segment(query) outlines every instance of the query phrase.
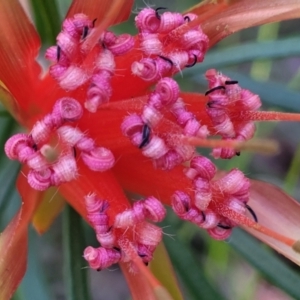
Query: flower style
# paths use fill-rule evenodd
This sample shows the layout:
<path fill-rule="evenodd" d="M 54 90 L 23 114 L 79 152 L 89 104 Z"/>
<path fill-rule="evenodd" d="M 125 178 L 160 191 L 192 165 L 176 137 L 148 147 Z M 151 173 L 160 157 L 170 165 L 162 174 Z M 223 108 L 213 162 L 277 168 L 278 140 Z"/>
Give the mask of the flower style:
<path fill-rule="evenodd" d="M 228 238 L 233 227 L 242 226 L 299 264 L 296 212 L 300 211 L 299 205 L 274 187 L 264 183 L 251 182 L 238 168 L 222 175 L 210 160 L 196 152 L 195 146 L 211 147 L 213 158 L 230 159 L 252 144 L 246 144 L 255 134 L 254 121 L 279 120 L 300 120 L 300 115 L 257 111 L 261 104 L 258 96 L 239 86 L 238 82 L 212 69 L 207 71 L 208 90 L 205 95 L 181 92 L 177 83 L 171 76 L 204 60 L 207 50 L 218 41 L 233 32 L 254 25 L 298 17 L 300 12 L 299 1 L 292 1 L 288 5 L 278 0 L 272 2 L 272 9 L 269 1 L 205 1 L 184 14 L 149 8 L 142 9 L 135 18 L 138 33 L 135 37 L 128 34 L 117 36 L 106 28 L 126 19 L 130 13 L 132 1 L 102 1 L 99 10 L 100 1 L 74 0 L 57 38 L 57 44 L 46 51 L 46 58 L 52 62 L 49 72 L 40 78 L 41 71 L 35 59 L 40 43 L 37 34 L 16 0 L 0 3 L 2 21 L 0 27 L 5 34 L 0 47 L 0 66 L 1 90 L 8 101 L 4 103 L 12 115 L 30 132 L 17 134 L 6 141 L 5 152 L 9 158 L 18 160 L 25 166 L 17 184 L 23 200 L 22 207 L 0 238 L 0 248 L 5 258 L 0 264 L 0 296 L 9 298 L 24 274 L 26 261 L 26 227 L 33 216 L 41 215 L 44 222 L 32 220 L 39 233 L 45 231 L 61 208 L 51 208 L 47 215 L 38 209 L 48 187 L 56 187 L 65 198 L 91 225 L 101 246 L 97 248 L 88 246 L 83 254 L 91 268 L 99 270 L 120 262 L 135 298 L 139 295 L 134 286 L 144 284 L 149 300 L 154 294 L 167 293 L 146 267 L 162 237 L 162 230 L 154 224 L 163 220 L 166 213 L 164 205 L 170 205 L 179 218 L 189 221 L 206 230 L 214 238 L 220 240 Z M 122 190 L 132 191 L 147 198 L 131 204 Z M 286 226 L 280 232 L 270 216 L 269 201 L 273 212 Z M 287 209 L 279 211 L 278 195 L 288 202 Z M 7 282 L 1 283 L 7 270 L 13 275 Z M 13 263 L 15 253 L 21 244 L 23 251 Z M 221 140 L 207 138 L 211 136 L 221 136 Z M 293 211 L 293 218 L 284 217 Z M 273 193 L 273 200 L 265 193 Z M 143 276 L 134 276 L 141 271 Z"/>

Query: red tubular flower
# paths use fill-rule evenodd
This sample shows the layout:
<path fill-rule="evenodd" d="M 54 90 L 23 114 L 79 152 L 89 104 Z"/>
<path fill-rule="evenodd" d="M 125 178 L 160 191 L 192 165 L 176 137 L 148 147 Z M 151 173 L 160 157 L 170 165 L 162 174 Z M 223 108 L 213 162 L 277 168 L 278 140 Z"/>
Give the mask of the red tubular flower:
<path fill-rule="evenodd" d="M 0 3 L 0 28 L 3 33 L 0 45 L 0 68 L 1 90 L 7 97 L 6 107 L 19 122 L 29 130 L 29 134 L 17 134 L 6 141 L 5 152 L 9 158 L 18 160 L 26 166 L 23 171 L 27 176 L 20 176 L 18 185 L 24 205 L 0 238 L 0 247 L 4 258 L 0 262 L 0 283 L 8 270 L 13 276 L 1 284 L 0 298 L 9 298 L 24 274 L 26 258 L 26 228 L 35 213 L 34 224 L 38 231 L 45 231 L 61 208 L 50 210 L 47 215 L 36 209 L 48 187 L 58 187 L 63 196 L 93 227 L 101 248 L 86 247 L 83 255 L 92 269 L 103 269 L 119 261 L 136 299 L 140 299 L 139 294 L 146 291 L 147 299 L 164 298 L 166 292 L 145 266 L 152 258 L 153 252 L 163 236 L 161 229 L 152 223 L 159 222 L 166 216 L 164 205 L 170 205 L 178 216 L 207 230 L 214 239 L 226 239 L 234 226 L 241 225 L 299 264 L 299 256 L 292 248 L 299 249 L 296 233 L 278 229 L 268 217 L 267 202 L 278 213 L 278 195 L 287 201 L 285 205 L 299 212 L 299 205 L 274 187 L 261 183 L 252 183 L 237 168 L 222 176 L 209 159 L 195 153 L 195 145 L 211 147 L 215 158 L 231 158 L 244 148 L 251 147 L 247 142 L 255 133 L 254 120 L 300 120 L 299 115 L 256 111 L 260 106 L 259 97 L 240 87 L 237 82 L 213 70 L 207 70 L 208 90 L 205 95 L 181 93 L 178 84 L 170 76 L 203 61 L 207 49 L 228 34 L 250 26 L 297 17 L 300 12 L 299 0 L 288 3 L 280 1 L 232 1 L 205 1 L 185 14 L 165 12 L 148 8 L 141 11 L 135 18 L 138 33 L 135 37 L 125 34 L 118 36 L 106 30 L 109 26 L 125 20 L 130 12 L 132 1 L 116 1 L 74 0 L 57 38 L 57 44 L 46 51 L 46 58 L 53 62 L 48 72 L 41 77 L 41 70 L 35 60 L 40 45 L 39 38 L 17 0 Z M 145 199 L 131 205 L 122 190 L 127 190 L 144 195 Z M 283 218 L 291 212 L 287 208 L 281 216 L 282 223 L 297 228 L 296 214 L 292 220 Z M 271 199 L 255 188 L 260 185 L 275 196 Z M 220 135 L 222 140 L 207 139 L 213 135 Z M 130 271 L 141 272 L 143 276 L 133 276 Z M 19 248 L 25 250 L 13 261 Z"/>

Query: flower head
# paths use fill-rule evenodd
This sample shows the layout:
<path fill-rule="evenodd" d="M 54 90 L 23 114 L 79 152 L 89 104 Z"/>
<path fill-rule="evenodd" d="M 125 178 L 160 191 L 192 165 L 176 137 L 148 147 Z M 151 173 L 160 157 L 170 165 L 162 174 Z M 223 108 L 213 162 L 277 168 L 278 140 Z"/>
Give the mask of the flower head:
<path fill-rule="evenodd" d="M 267 8 L 267 4 L 255 2 L 246 14 L 247 1 L 233 1 L 229 5 L 222 0 L 213 5 L 210 0 L 184 14 L 147 8 L 140 11 L 135 19 L 138 34 L 134 36 L 127 34 L 117 35 L 107 30 L 108 26 L 125 19 L 131 7 L 131 1 L 106 1 L 100 16 L 94 12 L 94 1 L 77 1 L 73 3 L 57 37 L 57 43 L 46 51 L 46 58 L 53 63 L 43 78 L 39 78 L 40 70 L 34 60 L 39 44 L 37 35 L 16 1 L 1 5 L 6 16 L 2 26 L 7 29 L 13 8 L 21 20 L 12 26 L 13 39 L 1 47 L 0 77 L 4 84 L 2 89 L 9 90 L 12 98 L 8 107 L 21 124 L 27 127 L 29 132 L 15 135 L 6 142 L 5 151 L 9 158 L 18 160 L 25 165 L 25 177 L 20 178 L 25 210 L 20 212 L 17 218 L 22 217 L 22 227 L 23 231 L 45 190 L 51 187 L 57 187 L 64 197 L 92 226 L 100 246 L 96 248 L 89 246 L 84 250 L 84 256 L 91 268 L 100 270 L 118 262 L 122 263 L 125 271 L 142 272 L 154 290 L 161 286 L 145 266 L 151 261 L 154 252 L 162 237 L 162 230 L 154 224 L 163 220 L 166 213 L 164 205 L 170 205 L 179 218 L 189 221 L 206 230 L 214 238 L 220 240 L 228 238 L 233 227 L 241 225 L 261 233 L 281 244 L 289 247 L 297 245 L 295 237 L 281 234 L 261 224 L 257 210 L 249 204 L 251 183 L 240 170 L 234 169 L 226 174 L 220 174 L 211 160 L 197 153 L 195 145 L 213 148 L 212 157 L 229 159 L 239 154 L 243 148 L 250 148 L 247 143 L 255 134 L 254 120 L 278 119 L 299 120 L 299 115 L 258 112 L 261 103 L 258 96 L 239 86 L 238 82 L 212 69 L 207 71 L 208 90 L 204 95 L 183 93 L 172 76 L 203 61 L 208 48 L 228 34 L 242 28 L 268 21 L 264 14 L 257 16 L 255 11 Z M 295 17 L 293 6 L 287 6 L 276 0 L 271 21 Z M 146 197 L 132 204 L 124 194 L 124 189 Z M 37 190 L 34 203 L 28 208 L 29 194 L 26 190 Z M 18 72 L 21 85 L 16 88 L 12 79 Z M 245 12 L 246 22 L 237 22 L 235 18 Z M 13 57 L 7 57 L 12 46 L 16 46 Z M 218 32 L 215 27 L 217 17 L 222 28 Z M 14 37 L 19 31 L 23 34 L 20 42 Z M 23 232 L 15 241 L 15 248 L 20 242 Z M 7 296 L 15 288 L 16 282 L 7 291 Z M 212 136 L 220 136 L 221 140 L 211 139 Z M 35 223 L 38 230 L 46 230 Z M 296 253 L 289 254 L 296 261 Z"/>

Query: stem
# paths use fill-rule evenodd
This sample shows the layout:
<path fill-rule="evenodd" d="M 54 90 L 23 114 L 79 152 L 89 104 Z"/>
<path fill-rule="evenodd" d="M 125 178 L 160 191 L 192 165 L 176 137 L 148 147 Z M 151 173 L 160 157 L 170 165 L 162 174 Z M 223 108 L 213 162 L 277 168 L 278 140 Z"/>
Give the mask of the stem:
<path fill-rule="evenodd" d="M 187 143 L 191 145 L 208 148 L 222 147 L 226 148 L 230 148 L 238 150 L 244 150 L 257 152 L 265 154 L 273 154 L 278 152 L 279 145 L 276 141 L 261 139 L 257 139 L 249 141 L 244 141 L 246 142 L 235 140 L 225 140 L 203 139 L 195 137 L 181 137 L 182 142 Z"/>

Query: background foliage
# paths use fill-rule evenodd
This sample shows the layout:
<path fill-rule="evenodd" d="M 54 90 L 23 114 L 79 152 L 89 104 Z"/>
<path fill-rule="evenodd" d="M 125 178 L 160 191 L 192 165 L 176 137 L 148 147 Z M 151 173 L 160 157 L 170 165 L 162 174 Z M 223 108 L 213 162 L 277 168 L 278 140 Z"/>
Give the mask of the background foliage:
<path fill-rule="evenodd" d="M 300 299 L 300 290 L 298 286 L 300 279 L 299 268 L 286 260 L 239 229 L 235 230 L 228 242 L 217 242 L 209 238 L 206 233 L 190 224 L 181 222 L 170 212 L 164 224 L 165 244 L 177 274 L 186 299 L 239 299 L 243 300 L 258 299 Z M 299 31 L 300 19 L 245 30 L 226 39 L 210 50 L 203 63 L 183 72 L 183 76 L 176 76 L 183 90 L 205 92 L 206 88 L 203 75 L 206 69 L 215 68 L 239 81 L 240 85 L 260 95 L 265 109 L 288 111 L 299 111 L 300 107 L 300 40 Z M 30 228 L 30 244 L 28 270 L 20 287 L 14 296 L 13 300 L 88 299 L 129 299 L 129 293 L 122 275 L 117 266 L 99 273 L 88 270 L 81 256 L 86 245 L 95 244 L 93 232 L 80 219 L 72 209 L 68 208 L 55 222 L 49 232 L 40 237 Z M 248 177 L 269 181 L 280 186 L 296 198 L 300 199 L 298 177 L 300 162 L 299 132 L 300 124 L 294 123 L 265 123 L 258 125 L 257 136 L 274 138 L 280 142 L 281 151 L 277 156 L 269 157 L 245 153 L 229 161 L 216 161 L 219 167 L 227 170 L 238 166 Z M 69 5 L 70 0 L 32 0 L 31 5 L 33 18 L 40 33 L 45 47 L 55 43 L 55 37 L 60 28 L 60 23 Z M 19 197 L 14 187 L 19 168 L 18 163 L 8 161 L 2 152 L 0 158 L 0 176 L 2 184 L 0 192 L 0 230 L 4 228 L 19 206 Z M 182 11 L 198 1 L 158 0 L 147 3 L 137 0 L 134 8 L 135 12 L 147 5 L 163 6 L 171 10 Z M 2 149 L 6 139 L 18 128 L 6 111 L 0 111 L 0 142 Z M 134 13 L 130 21 L 115 28 L 116 32 L 136 32 L 133 23 Z M 200 149 L 203 154 L 209 151 Z"/>

